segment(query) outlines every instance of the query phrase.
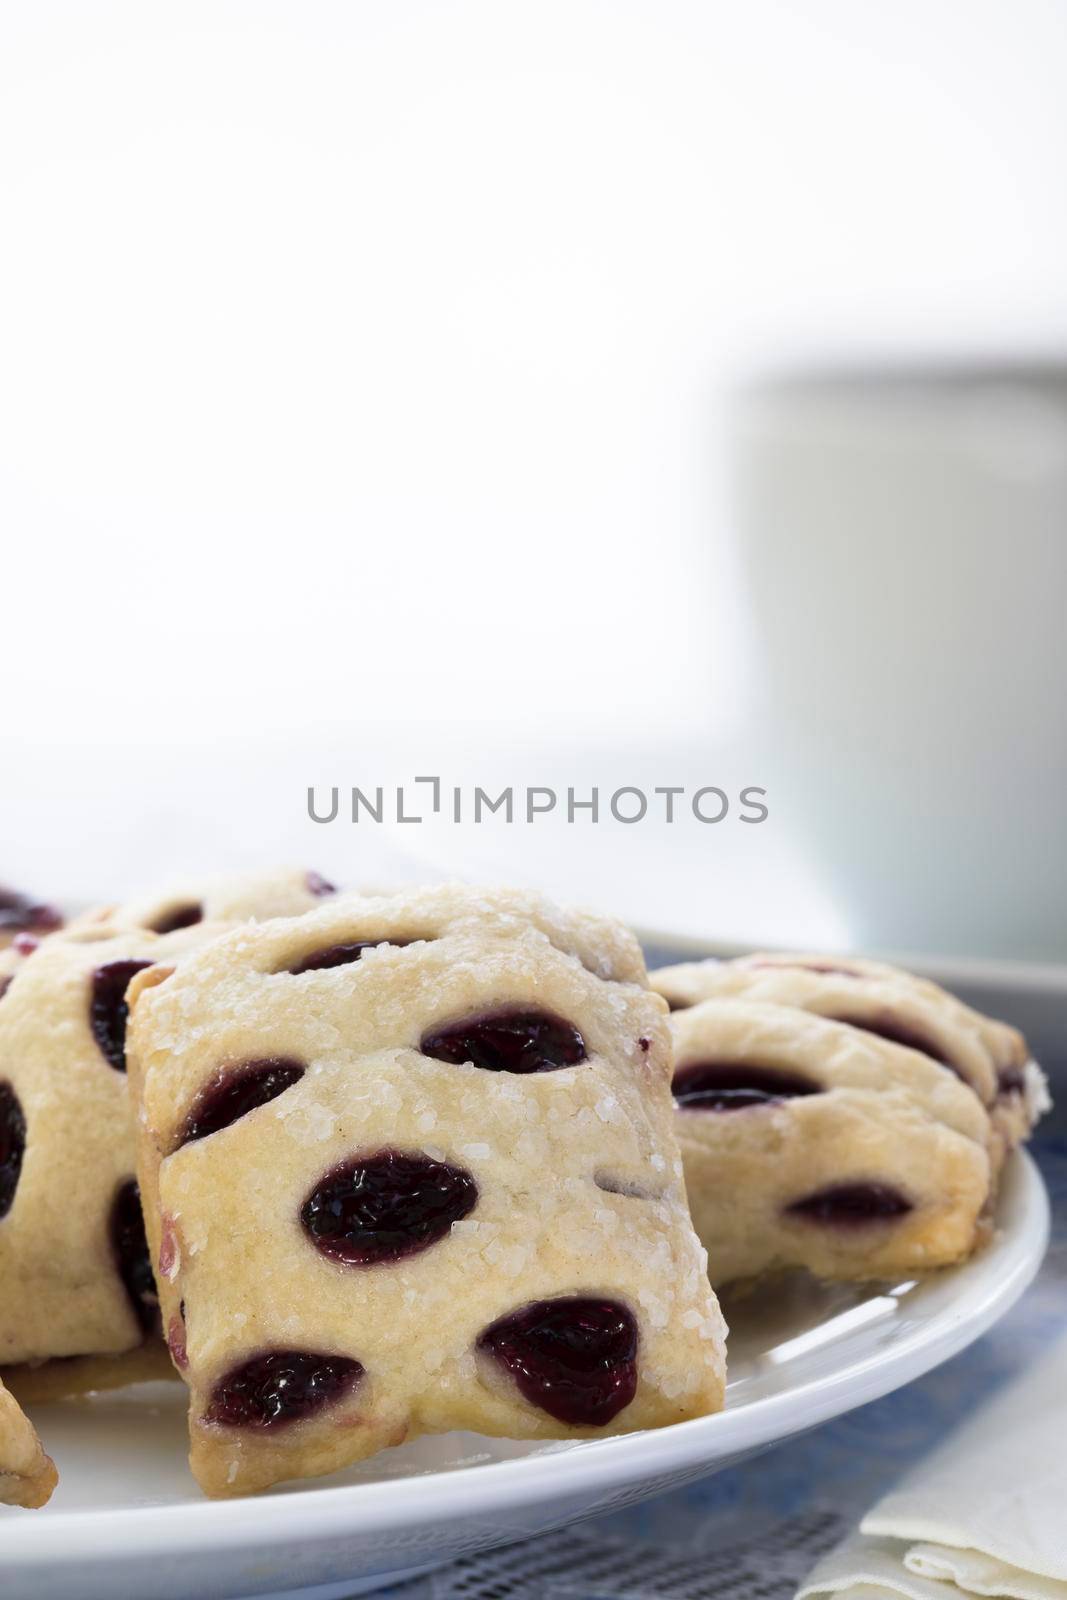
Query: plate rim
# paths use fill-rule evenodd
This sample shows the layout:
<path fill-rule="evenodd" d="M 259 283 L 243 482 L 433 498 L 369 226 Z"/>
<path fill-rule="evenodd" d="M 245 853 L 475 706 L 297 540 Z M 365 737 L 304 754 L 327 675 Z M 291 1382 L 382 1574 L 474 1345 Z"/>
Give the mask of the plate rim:
<path fill-rule="evenodd" d="M 531 1506 L 578 1490 L 605 1493 L 667 1473 L 682 1472 L 778 1442 L 892 1392 L 962 1351 L 1009 1311 L 1037 1275 L 1048 1244 L 1051 1206 L 1034 1158 L 1019 1149 L 1007 1163 L 999 1206 L 1006 1210 L 993 1240 L 974 1261 L 949 1271 L 962 1277 L 963 1306 L 942 1308 L 881 1350 L 738 1408 L 658 1429 L 582 1442 L 581 1448 L 550 1449 L 518 1458 L 363 1483 L 318 1486 L 280 1494 L 219 1501 L 187 1501 L 168 1505 L 26 1513 L 5 1518 L 1 1545 L 6 1572 L 52 1569 L 104 1556 L 115 1564 L 147 1554 L 190 1556 L 197 1549 L 236 1549 L 254 1537 L 261 1550 L 333 1537 L 394 1530 L 417 1521 L 422 1528 Z M 990 1257 L 1000 1257 L 1003 1270 L 991 1274 Z"/>

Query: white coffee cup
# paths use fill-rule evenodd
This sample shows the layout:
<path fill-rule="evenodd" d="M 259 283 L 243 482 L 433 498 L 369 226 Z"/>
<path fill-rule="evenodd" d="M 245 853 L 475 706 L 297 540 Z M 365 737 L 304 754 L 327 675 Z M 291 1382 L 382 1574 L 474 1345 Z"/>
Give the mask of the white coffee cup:
<path fill-rule="evenodd" d="M 752 605 L 758 707 L 752 737 L 774 778 L 778 806 L 793 818 L 856 940 L 877 947 L 1067 960 L 1067 366 L 1048 368 L 999 366 L 806 376 L 756 384 L 739 398 L 734 435 L 735 503 L 741 553 Z"/>

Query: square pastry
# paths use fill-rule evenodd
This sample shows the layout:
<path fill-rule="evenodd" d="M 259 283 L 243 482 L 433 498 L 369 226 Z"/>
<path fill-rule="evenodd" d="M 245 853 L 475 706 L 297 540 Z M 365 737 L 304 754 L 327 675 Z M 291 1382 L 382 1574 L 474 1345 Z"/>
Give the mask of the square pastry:
<path fill-rule="evenodd" d="M 36 946 L 0 952 L 0 1366 L 64 1357 L 117 1355 L 135 1348 L 156 1325 L 156 1297 L 136 1186 L 133 1131 L 125 1068 L 126 987 L 132 976 L 160 958 L 172 964 L 214 930 L 198 927 L 164 936 L 102 928 L 56 932 Z"/>
<path fill-rule="evenodd" d="M 936 983 L 889 964 L 852 956 L 761 952 L 730 961 L 708 960 L 662 968 L 652 974 L 651 982 L 675 1012 L 702 1001 L 739 997 L 796 1007 L 914 1050 L 943 1067 L 972 1089 L 988 1112 L 991 1126 L 990 1150 L 995 1183 L 1007 1151 L 1026 1139 L 1050 1103 L 1046 1081 L 1018 1030 L 973 1010 Z"/>
<path fill-rule="evenodd" d="M 343 897 L 302 918 L 241 928 L 215 941 L 168 976 L 163 965 L 138 975 L 130 989 L 129 1064 L 139 1110 L 139 1173 L 171 1354 L 190 1386 L 191 1467 L 211 1495 L 251 1492 L 285 1478 L 327 1473 L 416 1434 L 459 1428 L 518 1438 L 590 1438 L 702 1416 L 723 1403 L 725 1330 L 690 1222 L 672 1124 L 670 1042 L 664 1003 L 647 989 L 637 943 L 613 922 L 558 910 L 533 895 L 447 886 L 378 898 Z"/>
<path fill-rule="evenodd" d="M 11 1394 L 0 1384 L 0 1503 L 32 1508 L 40 1507 L 48 1501 L 56 1485 L 57 1477 L 53 1463 L 45 1453 L 33 1427 Z"/>
<path fill-rule="evenodd" d="M 81 916 L 76 926 L 105 923 L 114 928 L 132 931 L 145 930 L 162 934 L 208 922 L 219 924 L 300 915 L 336 893 L 335 887 L 317 872 L 298 868 L 278 867 L 177 883 L 142 898 L 94 909 Z"/>
<path fill-rule="evenodd" d="M 156 1346 L 142 1340 L 157 1329 L 155 1293 L 135 1181 L 133 1136 L 125 1071 L 125 988 L 133 975 L 159 957 L 172 964 L 237 921 L 302 913 L 335 892 L 317 873 L 281 868 L 192 883 L 148 898 L 87 912 L 63 932 L 52 932 L 59 920 L 35 905 L 32 934 L 28 912 L 13 947 L 0 950 L 0 1362 L 16 1393 L 72 1393 L 139 1380 Z M 20 1364 L 34 1362 L 32 1379 Z M 0 927 L 5 901 L 0 891 Z"/>
<path fill-rule="evenodd" d="M 998 1161 L 999 1141 L 987 1106 L 957 1074 L 921 1051 L 799 1007 L 745 998 L 722 998 L 699 1002 L 674 1014 L 676 1122 L 694 1223 L 709 1253 L 711 1279 L 717 1285 L 783 1268 L 804 1268 L 824 1279 L 876 1279 L 930 1270 L 962 1261 L 986 1235 Z"/>

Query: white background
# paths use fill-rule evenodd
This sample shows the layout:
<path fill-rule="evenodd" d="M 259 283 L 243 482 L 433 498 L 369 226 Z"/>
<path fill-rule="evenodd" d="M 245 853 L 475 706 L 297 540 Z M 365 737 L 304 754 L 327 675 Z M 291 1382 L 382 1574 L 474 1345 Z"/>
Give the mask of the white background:
<path fill-rule="evenodd" d="M 605 828 L 547 845 L 518 832 L 487 849 L 439 829 L 418 838 L 314 828 L 304 817 L 305 787 L 441 770 L 458 781 L 683 781 L 759 783 L 745 736 L 753 647 L 733 540 L 724 463 L 732 384 L 753 371 L 827 355 L 1046 351 L 1067 341 L 1067 210 L 1063 207 L 1067 9 L 1059 0 L 898 0 L 892 7 L 827 0 L 416 3 L 412 0 L 85 4 L 9 0 L 0 13 L 0 470 L 4 635 L 2 873 L 52 895 L 104 895 L 197 866 L 302 857 L 352 880 L 405 864 L 532 878 L 655 921 L 739 936 L 846 939 L 850 928 L 781 812 L 768 827 L 670 839 Z"/>

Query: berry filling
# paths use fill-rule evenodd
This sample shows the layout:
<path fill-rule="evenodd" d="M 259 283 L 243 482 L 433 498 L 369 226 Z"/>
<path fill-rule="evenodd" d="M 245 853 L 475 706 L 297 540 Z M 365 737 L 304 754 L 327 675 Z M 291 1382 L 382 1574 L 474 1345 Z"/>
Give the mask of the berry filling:
<path fill-rule="evenodd" d="M 724 1063 L 709 1061 L 684 1065 L 674 1075 L 672 1090 L 676 1104 L 684 1110 L 726 1112 L 783 1101 L 787 1099 L 821 1092 L 821 1085 L 804 1075 L 784 1069 L 743 1063 Z"/>
<path fill-rule="evenodd" d="M 303 1064 L 287 1058 L 268 1058 L 248 1062 L 223 1072 L 217 1080 L 200 1094 L 190 1111 L 179 1139 L 179 1146 L 209 1136 L 229 1126 L 247 1114 L 277 1098 L 302 1077 L 305 1069 Z"/>
<path fill-rule="evenodd" d="M 21 1171 L 26 1141 L 26 1122 L 20 1103 L 11 1085 L 0 1081 L 0 1218 L 4 1217 L 12 1207 Z"/>
<path fill-rule="evenodd" d="M 205 1418 L 207 1422 L 230 1427 L 275 1429 L 291 1425 L 344 1398 L 356 1385 L 365 1371 L 358 1361 L 346 1357 L 299 1350 L 277 1350 L 256 1356 L 230 1371 L 216 1384 Z"/>
<path fill-rule="evenodd" d="M 168 1212 L 164 1211 L 161 1220 L 161 1234 L 158 1258 L 158 1270 L 161 1275 L 171 1281 L 175 1277 L 180 1266 L 181 1256 L 181 1245 L 177 1219 Z"/>
<path fill-rule="evenodd" d="M 411 941 L 378 939 L 336 944 L 316 950 L 288 969 L 290 974 L 297 975 L 310 971 L 333 968 L 359 961 L 365 951 L 387 944 L 401 949 Z"/>
<path fill-rule="evenodd" d="M 167 1343 L 173 1362 L 178 1369 L 184 1371 L 188 1366 L 187 1341 L 184 1320 L 182 1316 L 171 1318 L 167 1336 Z"/>
<path fill-rule="evenodd" d="M 337 893 L 336 887 L 315 870 L 309 870 L 304 877 L 307 890 L 315 897 L 328 897 Z"/>
<path fill-rule="evenodd" d="M 145 1333 L 151 1331 L 156 1323 L 158 1303 L 140 1202 L 138 1184 L 131 1178 L 117 1192 L 112 1209 L 110 1228 L 111 1243 L 119 1273 L 140 1326 Z"/>
<path fill-rule="evenodd" d="M 50 932 L 62 927 L 62 916 L 53 907 L 34 901 L 17 891 L 0 886 L 0 932 L 11 933 L 22 931 Z"/>
<path fill-rule="evenodd" d="M 636 1393 L 638 1333 L 635 1317 L 621 1304 L 608 1300 L 576 1297 L 536 1302 L 498 1320 L 479 1336 L 478 1349 L 491 1355 L 511 1377 L 525 1400 L 570 1426 L 605 1427 L 630 1403 Z"/>
<path fill-rule="evenodd" d="M 419 1046 L 423 1054 L 450 1064 L 471 1064 L 484 1070 L 526 1074 L 563 1069 L 586 1060 L 585 1043 L 581 1034 L 572 1024 L 545 1011 L 510 1008 L 487 1015 L 469 1018 L 425 1034 Z"/>
<path fill-rule="evenodd" d="M 203 908 L 201 904 L 192 902 L 175 906 L 163 914 L 152 926 L 152 930 L 158 934 L 166 934 L 198 924 L 203 920 Z"/>
<path fill-rule="evenodd" d="M 128 1015 L 128 1007 L 125 1000 L 126 989 L 135 974 L 151 966 L 151 962 L 139 960 L 120 960 L 101 966 L 92 975 L 89 1020 L 93 1035 L 104 1057 L 116 1071 L 126 1072 L 125 1044 Z"/>
<path fill-rule="evenodd" d="M 883 1012 L 872 1016 L 832 1015 L 827 1019 L 840 1022 L 919 1052 L 962 1077 L 957 1067 L 948 1059 L 939 1045 L 933 1041 L 922 1031 L 889 1012 Z"/>
<path fill-rule="evenodd" d="M 803 971 L 854 979 L 860 975 L 855 969 L 833 964 L 827 961 L 817 960 L 784 962 L 778 961 L 749 959 L 743 963 L 749 969 L 785 971 Z"/>
<path fill-rule="evenodd" d="M 479 1189 L 469 1171 L 419 1155 L 384 1149 L 371 1156 L 348 1161 L 327 1174 L 308 1196 L 301 1210 L 301 1220 L 312 1241 L 322 1253 L 346 1266 L 369 1266 L 390 1263 L 421 1252 L 447 1235 L 453 1223 L 467 1216 L 477 1203 Z"/>
<path fill-rule="evenodd" d="M 833 1185 L 793 1203 L 786 1208 L 787 1214 L 820 1224 L 832 1225 L 850 1229 L 884 1221 L 892 1221 L 912 1211 L 914 1206 L 902 1193 L 891 1185 L 872 1182 Z"/>

